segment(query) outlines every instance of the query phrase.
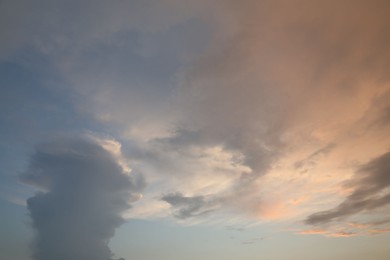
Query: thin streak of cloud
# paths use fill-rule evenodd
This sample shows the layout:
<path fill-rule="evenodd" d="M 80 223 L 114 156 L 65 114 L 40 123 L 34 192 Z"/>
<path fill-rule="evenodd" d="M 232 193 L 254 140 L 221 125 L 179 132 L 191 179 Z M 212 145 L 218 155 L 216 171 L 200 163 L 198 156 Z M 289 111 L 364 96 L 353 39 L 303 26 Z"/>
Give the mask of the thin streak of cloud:
<path fill-rule="evenodd" d="M 314 225 L 322 224 L 338 220 L 361 212 L 373 210 L 386 206 L 390 204 L 390 195 L 387 190 L 390 186 L 390 180 L 389 176 L 390 166 L 390 152 L 387 152 L 360 167 L 350 184 L 355 190 L 340 204 L 336 207 L 330 210 L 325 211 L 312 214 L 305 220 L 305 224 Z"/>

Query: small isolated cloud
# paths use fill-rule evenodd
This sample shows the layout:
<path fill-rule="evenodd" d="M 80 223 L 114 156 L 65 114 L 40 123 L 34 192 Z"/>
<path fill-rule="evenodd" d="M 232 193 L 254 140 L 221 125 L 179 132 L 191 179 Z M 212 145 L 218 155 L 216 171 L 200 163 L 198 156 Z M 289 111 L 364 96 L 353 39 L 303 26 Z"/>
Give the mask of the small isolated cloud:
<path fill-rule="evenodd" d="M 326 234 L 326 230 L 324 229 L 309 229 L 307 230 L 299 231 L 298 234 L 305 235 L 321 235 Z"/>
<path fill-rule="evenodd" d="M 344 201 L 334 208 L 329 210 L 318 212 L 311 215 L 305 220 L 305 223 L 311 225 L 320 225 L 338 221 L 359 213 L 369 213 L 369 212 L 390 205 L 390 194 L 389 190 L 390 186 L 390 152 L 387 152 L 365 164 L 359 168 L 354 177 L 348 184 L 349 187 L 353 188 L 353 191 Z"/>
<path fill-rule="evenodd" d="M 161 199 L 166 202 L 170 204 L 175 210 L 174 216 L 180 219 L 185 219 L 206 214 L 210 212 L 215 210 L 216 204 L 208 199 L 204 196 L 185 196 L 180 193 L 171 193 L 173 194 L 168 194 L 162 197 Z"/>
<path fill-rule="evenodd" d="M 33 259 L 46 260 L 52 259 L 63 260 L 83 260 L 87 259 L 104 260 L 110 260 L 113 254 L 108 246 L 109 239 L 114 235 L 115 229 L 124 222 L 122 215 L 124 211 L 130 208 L 129 201 L 134 185 L 129 177 L 124 172 L 121 164 L 116 160 L 115 156 L 91 138 L 76 137 L 78 138 L 60 138 L 54 139 L 38 146 L 31 157 L 30 164 L 27 170 L 21 177 L 22 181 L 42 190 L 27 200 L 27 205 L 32 221 L 32 226 L 36 230 L 33 251 Z"/>

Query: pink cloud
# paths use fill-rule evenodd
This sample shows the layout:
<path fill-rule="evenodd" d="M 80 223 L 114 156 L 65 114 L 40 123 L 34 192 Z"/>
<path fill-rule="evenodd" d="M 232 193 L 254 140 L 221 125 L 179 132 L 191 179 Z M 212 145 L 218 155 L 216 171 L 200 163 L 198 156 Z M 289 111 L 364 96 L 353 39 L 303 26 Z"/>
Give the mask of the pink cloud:
<path fill-rule="evenodd" d="M 305 230 L 298 232 L 298 234 L 305 235 L 323 235 L 327 233 L 328 232 L 324 229 L 307 229 L 309 230 Z"/>
<path fill-rule="evenodd" d="M 375 235 L 387 233 L 390 233 L 390 228 L 379 228 L 375 229 L 369 230 L 369 232 L 371 235 Z"/>

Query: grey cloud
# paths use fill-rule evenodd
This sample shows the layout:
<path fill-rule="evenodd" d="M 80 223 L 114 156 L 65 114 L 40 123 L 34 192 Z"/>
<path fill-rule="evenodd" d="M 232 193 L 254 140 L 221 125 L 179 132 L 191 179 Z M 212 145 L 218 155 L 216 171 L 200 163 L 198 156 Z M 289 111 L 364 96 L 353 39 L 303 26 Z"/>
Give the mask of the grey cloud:
<path fill-rule="evenodd" d="M 175 217 L 181 219 L 185 219 L 200 216 L 208 213 L 215 210 L 215 203 L 210 201 L 204 196 L 185 196 L 180 193 L 173 193 L 171 194 L 164 195 L 161 199 L 166 202 L 170 204 L 175 210 Z"/>
<path fill-rule="evenodd" d="M 92 259 L 101 260 L 111 260 L 112 253 L 108 246 L 109 239 L 113 236 L 116 228 L 124 222 L 121 214 L 130 207 L 128 200 L 131 196 L 131 190 L 137 185 L 131 182 L 113 156 L 98 144 L 91 140 L 79 137 L 71 138 L 57 138 L 38 146 L 35 152 L 31 157 L 29 168 L 21 177 L 22 181 L 43 190 L 27 200 L 27 205 L 32 221 L 32 225 L 36 232 L 33 250 L 33 259 L 46 260 L 52 259 L 65 260 L 73 259 L 78 260 Z"/>
<path fill-rule="evenodd" d="M 387 190 L 390 186 L 390 152 L 388 152 L 360 167 L 356 174 L 354 179 L 347 185 L 354 188 L 354 191 L 343 202 L 333 209 L 312 214 L 305 221 L 306 224 L 315 225 L 324 224 L 354 215 L 363 212 L 368 212 L 375 209 L 387 206 L 390 204 L 390 192 Z"/>
<path fill-rule="evenodd" d="M 147 185 L 147 182 L 144 175 L 142 173 L 138 172 L 137 172 L 133 169 L 132 168 L 131 174 L 132 175 L 128 177 L 131 183 L 131 190 L 134 192 L 138 192 L 138 193 L 142 192 Z"/>
<path fill-rule="evenodd" d="M 149 3 L 137 0 L 112 3 L 100 0 L 94 1 L 87 0 L 82 2 L 71 0 L 65 3 L 57 0 L 52 1 L 40 0 L 33 3 L 25 0 L 13 1 L 6 0 L 1 2 L 0 16 L 2 20 L 0 27 L 1 32 L 5 37 L 1 46 L 0 51 L 8 50 L 14 45 L 19 48 L 34 45 L 46 53 L 57 52 L 73 52 L 65 47 L 73 46 L 77 50 L 95 41 L 106 43 L 106 37 L 125 30 L 138 30 L 148 32 L 157 32 L 166 30 L 179 21 L 191 18 L 195 9 L 186 8 L 177 13 L 177 9 L 184 7 L 180 3 L 169 0 L 156 1 Z"/>
<path fill-rule="evenodd" d="M 183 62 L 181 56 L 194 55 L 207 43 L 207 29 L 199 22 L 186 23 L 198 12 L 200 5 L 186 1 L 166 0 L 145 2 L 137 0 L 112 2 L 104 1 L 54 1 L 41 0 L 34 2 L 24 0 L 16 1 L 5 0 L 0 2 L 0 31 L 2 38 L 0 45 L 0 60 L 4 57 L 17 63 L 22 63 L 41 75 L 53 75 L 54 85 L 68 93 L 78 111 L 100 121 L 115 123 L 124 133 L 136 124 L 146 125 L 151 132 L 156 131 L 156 126 L 167 125 L 167 121 L 173 118 L 174 111 L 171 107 L 170 101 L 173 84 L 172 76 Z M 46 64 L 37 67 L 37 60 Z"/>
<path fill-rule="evenodd" d="M 201 131 L 200 130 L 196 130 L 188 129 L 182 127 L 178 127 L 173 133 L 174 135 L 170 137 L 153 139 L 153 142 L 159 145 L 167 147 L 180 148 L 184 146 L 188 146 L 193 144 L 195 143 L 198 145 L 202 144 L 206 145 L 209 144 L 208 140 L 203 140 Z"/>

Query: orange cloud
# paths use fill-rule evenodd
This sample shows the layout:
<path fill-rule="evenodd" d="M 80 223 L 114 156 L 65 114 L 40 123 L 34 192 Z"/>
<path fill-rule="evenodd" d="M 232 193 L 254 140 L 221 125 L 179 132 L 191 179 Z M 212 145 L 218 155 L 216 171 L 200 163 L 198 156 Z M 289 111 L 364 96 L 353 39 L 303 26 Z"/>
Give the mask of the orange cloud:
<path fill-rule="evenodd" d="M 355 228 L 361 229 L 365 229 L 371 226 L 371 224 L 359 223 L 355 222 L 352 222 L 348 223 L 349 226 Z"/>
<path fill-rule="evenodd" d="M 371 235 L 375 235 L 387 233 L 390 233 L 390 228 L 377 228 L 379 229 L 375 229 L 369 230 L 369 232 Z"/>
<path fill-rule="evenodd" d="M 334 233 L 326 234 L 326 236 L 331 237 L 348 237 L 355 236 L 358 234 L 354 232 L 345 231 L 342 231 Z"/>
<path fill-rule="evenodd" d="M 327 231 L 323 229 L 307 229 L 309 230 L 305 230 L 298 232 L 298 234 L 305 235 L 323 235 L 327 233 Z"/>

